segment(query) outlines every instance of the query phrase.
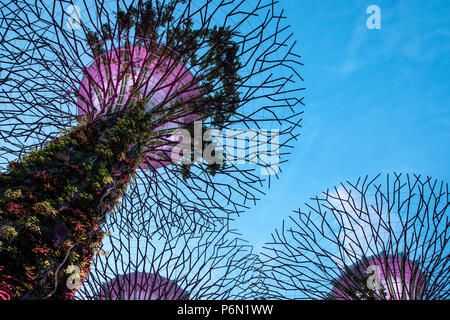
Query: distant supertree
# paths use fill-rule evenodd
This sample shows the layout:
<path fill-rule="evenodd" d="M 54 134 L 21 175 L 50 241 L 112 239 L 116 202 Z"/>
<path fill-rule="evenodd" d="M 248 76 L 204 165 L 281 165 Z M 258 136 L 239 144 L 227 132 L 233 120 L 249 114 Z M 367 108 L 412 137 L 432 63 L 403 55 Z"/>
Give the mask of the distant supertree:
<path fill-rule="evenodd" d="M 302 113 L 298 82 L 301 78 L 293 68 L 301 64 L 292 50 L 295 43 L 283 22 L 284 16 L 275 11 L 273 0 L 249 4 L 244 1 L 215 2 L 211 1 L 112 1 L 77 2 L 54 1 L 1 1 L 0 46 L 1 87 L 0 94 L 0 166 L 2 170 L 0 184 L 0 259 L 2 295 L 11 298 L 71 298 L 71 291 L 64 286 L 68 264 L 81 269 L 85 276 L 90 268 L 93 251 L 101 242 L 109 222 L 106 216 L 117 208 L 120 214 L 139 213 L 126 217 L 130 223 L 151 221 L 158 226 L 175 226 L 189 220 L 187 227 L 193 229 L 226 222 L 230 214 L 241 212 L 249 203 L 257 200 L 266 175 L 277 174 L 283 151 L 296 136 Z M 262 171 L 240 164 L 246 162 L 259 165 Z M 135 210 L 128 205 L 133 202 L 145 210 Z M 157 228 L 166 237 L 166 228 Z M 222 136 L 229 142 L 224 147 Z M 235 148 L 234 140 L 240 141 Z"/>
<path fill-rule="evenodd" d="M 120 224 L 115 226 L 123 232 L 111 232 L 97 252 L 93 268 L 76 294 L 77 299 L 102 300 L 211 300 L 255 299 L 261 298 L 264 292 L 260 286 L 262 280 L 259 260 L 257 255 L 252 253 L 252 247 L 225 226 L 215 230 L 183 231 L 175 227 L 167 228 L 163 237 L 148 224 L 138 232 Z M 68 280 L 68 285 L 76 285 L 81 283 L 75 269 L 68 269 L 72 276 Z"/>
<path fill-rule="evenodd" d="M 263 252 L 266 274 L 268 274 L 267 285 L 270 289 L 270 297 L 284 299 L 335 299 L 339 300 L 362 299 L 388 300 L 407 299 L 441 300 L 450 298 L 450 246 L 449 195 L 448 184 L 428 177 L 394 174 L 394 177 L 387 175 L 384 185 L 380 175 L 371 180 L 367 177 L 358 179 L 355 183 L 346 182 L 332 191 L 327 190 L 322 197 L 315 197 L 312 204 L 307 204 L 307 210 L 301 210 L 272 235 L 272 241 L 266 244 Z"/>

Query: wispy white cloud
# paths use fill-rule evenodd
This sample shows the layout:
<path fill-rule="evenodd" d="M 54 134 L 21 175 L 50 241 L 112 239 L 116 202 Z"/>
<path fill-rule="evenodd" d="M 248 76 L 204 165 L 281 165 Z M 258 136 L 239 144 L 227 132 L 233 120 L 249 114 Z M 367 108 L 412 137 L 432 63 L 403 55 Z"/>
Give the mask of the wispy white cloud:
<path fill-rule="evenodd" d="M 421 63 L 426 63 L 442 55 L 450 46 L 437 46 L 433 45 L 435 38 L 441 38 L 449 35 L 449 31 L 442 28 L 436 29 L 428 29 L 423 26 L 423 22 L 416 17 L 417 13 L 410 13 L 410 9 L 407 4 L 400 2 L 395 5 L 381 8 L 383 26 L 383 30 L 368 30 L 365 25 L 364 20 L 359 16 L 355 22 L 353 31 L 343 52 L 343 59 L 334 65 L 326 66 L 327 70 L 335 72 L 341 76 L 346 77 L 357 71 L 366 65 L 378 62 L 382 59 L 403 58 Z M 381 37 L 373 38 L 376 33 L 382 33 Z"/>
<path fill-rule="evenodd" d="M 360 55 L 359 56 L 359 51 L 366 38 L 366 33 L 364 27 L 359 24 L 354 30 L 353 34 L 344 52 L 345 56 L 344 60 L 340 63 L 334 66 L 330 66 L 326 67 L 329 71 L 334 71 L 345 77 L 356 71 L 360 68 L 366 63 L 366 59 Z"/>

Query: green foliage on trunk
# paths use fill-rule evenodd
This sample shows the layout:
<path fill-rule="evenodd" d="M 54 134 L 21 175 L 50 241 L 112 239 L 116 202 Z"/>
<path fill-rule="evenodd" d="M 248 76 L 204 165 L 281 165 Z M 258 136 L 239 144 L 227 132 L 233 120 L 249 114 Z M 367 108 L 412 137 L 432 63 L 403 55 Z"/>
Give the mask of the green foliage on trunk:
<path fill-rule="evenodd" d="M 102 227 L 106 214 L 112 210 L 124 192 L 142 160 L 142 153 L 151 136 L 153 126 L 151 113 L 145 113 L 145 101 L 138 101 L 120 115 L 106 117 L 87 123 L 81 124 L 48 144 L 41 150 L 31 152 L 18 161 L 10 163 L 8 171 L 0 174 L 0 275 L 3 295 L 13 299 L 25 298 L 30 299 L 52 298 L 57 299 L 67 299 L 73 297 L 74 290 L 69 289 L 66 284 L 69 275 L 66 269 L 76 267 L 80 268 L 82 279 L 87 275 L 95 249 L 100 245 L 104 235 Z"/>

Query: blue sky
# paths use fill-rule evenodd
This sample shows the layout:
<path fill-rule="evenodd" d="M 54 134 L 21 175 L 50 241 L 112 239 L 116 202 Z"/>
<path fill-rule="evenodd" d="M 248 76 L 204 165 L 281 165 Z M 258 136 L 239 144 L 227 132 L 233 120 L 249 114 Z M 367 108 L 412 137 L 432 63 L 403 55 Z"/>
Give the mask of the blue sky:
<path fill-rule="evenodd" d="M 302 134 L 287 164 L 282 167 L 283 173 L 257 204 L 231 224 L 258 249 L 268 240 L 275 227 L 281 226 L 281 221 L 311 198 L 343 181 L 355 181 L 359 176 L 383 174 L 395 172 L 414 173 L 449 181 L 450 111 L 450 1 L 394 1 L 284 0 L 279 0 L 279 6 L 283 8 L 298 42 L 297 48 L 305 65 L 299 70 L 305 81 L 305 97 L 306 111 L 304 116 Z M 366 25 L 368 6 L 374 4 L 381 8 L 381 30 L 369 30 Z"/>

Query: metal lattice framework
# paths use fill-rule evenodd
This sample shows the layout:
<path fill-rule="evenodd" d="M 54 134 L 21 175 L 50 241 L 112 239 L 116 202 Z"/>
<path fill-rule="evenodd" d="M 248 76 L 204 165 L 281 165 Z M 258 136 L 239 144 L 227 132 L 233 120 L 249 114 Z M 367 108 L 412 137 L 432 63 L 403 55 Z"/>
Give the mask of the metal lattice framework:
<path fill-rule="evenodd" d="M 268 275 L 267 284 L 270 288 L 272 298 L 283 299 L 429 299 L 434 300 L 449 299 L 450 289 L 450 235 L 448 207 L 449 203 L 449 193 L 448 184 L 428 177 L 394 174 L 393 176 L 387 175 L 385 181 L 380 175 L 373 179 L 367 177 L 358 179 L 355 183 L 343 183 L 338 187 L 324 192 L 323 196 L 315 198 L 295 215 L 272 235 L 272 241 L 267 243 L 263 251 L 265 271 Z"/>
<path fill-rule="evenodd" d="M 77 293 L 76 298 L 86 300 L 113 300 L 120 299 L 143 300 L 182 300 L 255 299 L 260 297 L 262 278 L 258 256 L 252 253 L 252 248 L 234 232 L 222 227 L 217 229 L 185 231 L 189 228 L 170 227 L 162 237 L 151 224 L 146 224 L 139 230 L 130 228 L 125 222 L 124 226 L 119 223 L 103 243 L 95 258 L 94 266 Z"/>
<path fill-rule="evenodd" d="M 135 95 L 149 100 L 149 109 L 156 114 L 171 114 L 171 118 L 161 124 L 149 149 L 150 157 L 123 199 L 123 204 L 117 211 L 124 214 L 133 210 L 129 205 L 134 202 L 147 210 L 137 210 L 145 216 L 133 216 L 133 221 L 152 221 L 161 225 L 176 225 L 186 218 L 194 224 L 208 226 L 242 211 L 259 198 L 265 185 L 278 175 L 278 166 L 289 152 L 290 142 L 297 138 L 303 111 L 301 77 L 296 70 L 301 64 L 293 49 L 295 44 L 282 12 L 277 11 L 275 1 L 120 1 L 4 1 L 0 2 L 1 11 L 0 24 L 0 83 L 0 169 L 5 170 L 9 161 L 20 157 L 31 150 L 38 149 L 88 116 L 92 118 L 102 113 L 121 112 Z M 225 158 L 238 160 L 217 168 L 212 175 L 203 161 L 191 164 L 188 179 L 183 166 L 169 164 L 159 156 L 165 147 L 174 143 L 170 136 L 175 128 L 190 128 L 193 120 L 201 120 L 204 128 L 213 128 L 223 133 L 224 141 L 236 141 L 237 147 L 223 146 Z M 221 49 L 212 37 L 224 38 L 229 46 Z M 236 75 L 227 75 L 227 68 L 231 65 L 237 66 Z M 267 151 L 267 145 L 272 143 L 280 148 Z"/>

